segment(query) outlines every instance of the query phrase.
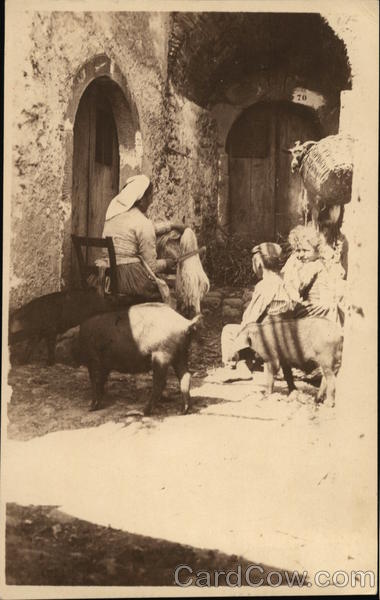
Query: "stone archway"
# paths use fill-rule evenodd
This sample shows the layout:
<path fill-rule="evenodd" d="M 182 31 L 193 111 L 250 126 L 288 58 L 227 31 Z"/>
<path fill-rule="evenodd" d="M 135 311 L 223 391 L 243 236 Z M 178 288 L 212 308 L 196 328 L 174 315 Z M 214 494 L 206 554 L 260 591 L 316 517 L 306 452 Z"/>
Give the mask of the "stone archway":
<path fill-rule="evenodd" d="M 119 192 L 119 165 L 120 161 L 118 137 L 110 96 L 110 80 L 106 78 L 97 78 L 91 82 L 81 97 L 74 124 L 73 182 L 72 189 L 72 233 L 83 236 L 96 237 L 101 237 L 107 208 L 111 200 Z M 77 272 L 76 259 L 72 257 L 71 274 L 75 283 L 79 282 L 79 276 L 74 276 Z"/>
<path fill-rule="evenodd" d="M 290 169 L 291 155 L 285 151 L 294 145 L 295 141 L 318 140 L 321 136 L 321 128 L 314 111 L 304 106 L 287 102 L 261 102 L 248 107 L 234 122 L 227 137 L 225 150 L 228 156 L 228 204 L 227 209 L 229 229 L 230 233 L 243 235 L 252 243 L 260 243 L 264 241 L 273 241 L 287 236 L 291 228 L 303 221 L 302 202 L 303 186 L 301 178 L 298 174 L 291 174 Z"/>
<path fill-rule="evenodd" d="M 63 190 L 63 196 L 65 215 L 62 260 L 62 279 L 64 285 L 71 285 L 75 279 L 75 262 L 71 242 L 71 233 L 86 235 L 100 235 L 100 223 L 104 218 L 105 211 L 111 197 L 119 191 L 120 187 L 127 177 L 141 169 L 142 159 L 142 147 L 138 113 L 129 91 L 127 83 L 118 66 L 105 55 L 98 55 L 81 67 L 73 78 L 73 94 L 66 113 L 65 126 L 66 155 Z"/>
<path fill-rule="evenodd" d="M 250 106 L 259 102 L 285 102 L 302 105 L 316 112 L 321 128 L 321 137 L 338 133 L 339 127 L 340 105 L 340 92 L 351 88 L 351 73 L 344 43 L 339 39 L 323 17 L 317 13 L 282 13 L 250 12 L 228 13 L 175 13 L 169 41 L 168 73 L 175 91 L 195 103 L 209 113 L 216 123 L 216 138 L 214 142 L 218 153 L 217 197 L 213 199 L 214 215 L 207 220 L 216 226 L 208 235 L 216 234 L 220 241 L 227 239 L 221 232 L 229 233 L 229 182 L 228 156 L 225 150 L 226 139 L 233 122 Z"/>

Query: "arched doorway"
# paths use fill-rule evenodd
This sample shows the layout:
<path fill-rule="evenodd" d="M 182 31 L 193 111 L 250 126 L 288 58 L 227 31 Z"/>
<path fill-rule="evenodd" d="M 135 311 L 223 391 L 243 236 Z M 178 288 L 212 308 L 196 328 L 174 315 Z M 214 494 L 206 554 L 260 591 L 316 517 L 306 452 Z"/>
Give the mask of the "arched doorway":
<path fill-rule="evenodd" d="M 80 100 L 76 115 L 74 126 L 73 172 L 72 215 L 72 233 L 84 236 L 101 237 L 103 228 L 106 211 L 110 201 L 119 191 L 119 148 L 117 131 L 112 107 L 107 90 L 111 84 L 110 80 L 104 76 L 95 80 L 87 87 Z M 72 275 L 76 276 L 76 262 L 74 258 Z M 88 256 L 89 261 L 93 258 Z"/>
<path fill-rule="evenodd" d="M 288 102 L 276 102 L 268 103 L 262 102 L 247 108 L 234 123 L 227 138 L 226 149 L 229 159 L 229 217 L 231 233 L 238 233 L 254 242 L 268 241 L 277 239 L 279 235 L 286 236 L 291 228 L 302 220 L 299 203 L 302 190 L 302 182 L 299 174 L 291 174 L 290 169 L 291 156 L 285 150 L 292 147 L 297 140 L 303 141 L 320 139 L 321 135 L 319 124 L 312 109 Z"/>
<path fill-rule="evenodd" d="M 71 233 L 86 235 L 101 235 L 106 210 L 110 199 L 117 193 L 128 177 L 141 170 L 144 158 L 141 140 L 136 140 L 139 129 L 139 114 L 125 78 L 118 65 L 102 53 L 93 57 L 81 66 L 73 78 L 72 94 L 67 107 L 64 120 L 65 145 L 66 149 L 63 178 L 62 195 L 66 218 L 64 224 L 61 271 L 63 285 L 69 287 L 78 284 L 78 272 L 77 261 L 71 240 Z"/>

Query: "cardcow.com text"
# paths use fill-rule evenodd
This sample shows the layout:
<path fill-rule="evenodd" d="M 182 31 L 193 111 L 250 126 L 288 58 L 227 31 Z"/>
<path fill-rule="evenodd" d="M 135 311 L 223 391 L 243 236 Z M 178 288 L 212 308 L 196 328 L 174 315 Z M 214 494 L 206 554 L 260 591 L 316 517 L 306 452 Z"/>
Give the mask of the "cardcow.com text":
<path fill-rule="evenodd" d="M 317 571 L 311 579 L 307 571 L 299 572 L 276 571 L 274 570 L 267 572 L 259 565 L 252 564 L 243 569 L 240 564 L 235 569 L 227 571 L 217 570 L 210 571 L 200 570 L 195 571 L 188 565 L 178 565 L 174 572 L 174 582 L 176 586 L 185 587 L 193 585 L 200 587 L 216 587 L 220 586 L 235 587 L 249 586 L 254 587 L 266 586 L 277 587 L 282 585 L 290 587 L 310 587 L 314 585 L 320 588 L 324 588 L 332 585 L 338 588 L 350 587 L 375 587 L 376 578 L 373 571 L 353 571 L 347 572 L 340 569 L 332 573 L 325 570 Z"/>

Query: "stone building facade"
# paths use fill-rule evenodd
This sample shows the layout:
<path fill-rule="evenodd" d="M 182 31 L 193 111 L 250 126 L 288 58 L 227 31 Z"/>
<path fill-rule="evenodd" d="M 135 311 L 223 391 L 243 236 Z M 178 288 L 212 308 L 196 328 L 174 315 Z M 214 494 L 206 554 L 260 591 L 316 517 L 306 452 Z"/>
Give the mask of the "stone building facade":
<path fill-rule="evenodd" d="M 49 12 L 6 8 L 6 116 L 4 217 L 10 224 L 10 245 L 5 235 L 5 279 L 9 276 L 11 310 L 40 295 L 72 285 L 74 261 L 70 240 L 71 232 L 100 234 L 102 215 L 109 198 L 132 172 L 147 172 L 155 185 L 151 217 L 184 219 L 197 230 L 201 244 L 217 237 L 222 244 L 226 236 L 255 224 L 261 209 L 271 208 L 254 232 L 274 239 L 299 218 L 293 199 L 301 192 L 299 181 L 285 179 L 290 157 L 281 150 L 300 136 L 348 133 L 355 138 L 354 172 L 351 202 L 346 206 L 343 230 L 349 241 L 348 266 L 348 306 L 344 331 L 345 341 L 336 397 L 336 418 L 326 415 L 335 457 L 337 479 L 330 505 L 338 531 L 347 532 L 347 522 L 355 533 L 355 559 L 376 555 L 376 533 L 377 357 L 377 333 L 378 79 L 378 3 L 373 0 L 325 2 L 326 13 L 303 13 L 99 12 Z M 316 461 L 326 449 L 322 443 L 314 446 Z M 288 190 L 279 211 L 280 190 Z M 363 571 L 376 567 L 363 559 Z M 334 468 L 322 479 L 334 480 Z M 246 204 L 237 190 L 245 188 Z"/>
<path fill-rule="evenodd" d="M 15 307 L 39 295 L 71 285 L 75 267 L 69 234 L 100 235 L 106 206 L 128 176 L 142 171 L 153 177 L 154 193 L 151 217 L 182 219 L 195 228 L 202 242 L 241 231 L 254 242 L 286 234 L 301 218 L 297 201 L 301 192 L 300 181 L 289 179 L 290 156 L 283 151 L 295 141 L 338 133 L 341 120 L 341 97 L 348 98 L 355 86 L 351 76 L 350 56 L 346 52 L 345 37 L 355 37 L 356 20 L 339 22 L 316 13 L 101 12 L 54 12 L 15 10 L 7 12 L 7 73 L 10 123 L 9 135 L 12 166 L 11 183 L 10 306 Z M 15 30 L 24 43 L 12 47 L 12 35 Z"/>
<path fill-rule="evenodd" d="M 8 33 L 17 26 L 18 35 L 26 41 L 12 57 L 11 91 L 12 107 L 12 156 L 13 160 L 11 242 L 11 303 L 19 304 L 35 296 L 56 290 L 69 283 L 71 259 L 70 234 L 72 230 L 73 186 L 76 168 L 90 178 L 87 164 L 74 164 L 75 121 L 80 99 L 92 81 L 104 81 L 116 126 L 120 163 L 117 186 L 122 179 L 142 168 L 156 177 L 165 139 L 166 121 L 164 94 L 166 75 L 166 62 L 162 47 L 166 40 L 160 30 L 167 31 L 166 15 L 124 13 L 20 12 L 11 14 L 8 24 Z M 144 156 L 142 156 L 137 131 L 144 144 Z M 75 157 L 77 161 L 85 158 L 79 155 Z M 76 135 L 81 139 L 80 129 Z"/>

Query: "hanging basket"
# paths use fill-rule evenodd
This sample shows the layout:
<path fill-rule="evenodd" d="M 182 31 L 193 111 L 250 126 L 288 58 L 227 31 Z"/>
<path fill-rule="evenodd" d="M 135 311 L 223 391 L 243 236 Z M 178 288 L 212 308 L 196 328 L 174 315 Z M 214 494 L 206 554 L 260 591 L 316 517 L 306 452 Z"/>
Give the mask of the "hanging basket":
<path fill-rule="evenodd" d="M 312 195 L 318 199 L 318 203 L 322 203 L 327 206 L 337 204 L 341 205 L 350 202 L 351 198 L 352 179 L 353 171 L 353 139 L 347 136 L 336 135 L 326 137 L 318 142 L 310 148 L 303 159 L 300 169 L 300 173 L 304 182 L 305 187 Z"/>

